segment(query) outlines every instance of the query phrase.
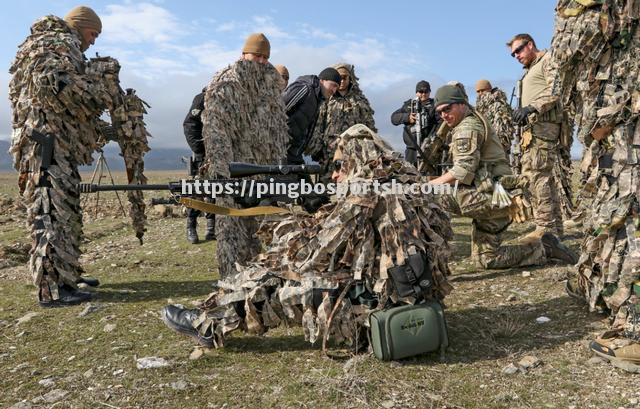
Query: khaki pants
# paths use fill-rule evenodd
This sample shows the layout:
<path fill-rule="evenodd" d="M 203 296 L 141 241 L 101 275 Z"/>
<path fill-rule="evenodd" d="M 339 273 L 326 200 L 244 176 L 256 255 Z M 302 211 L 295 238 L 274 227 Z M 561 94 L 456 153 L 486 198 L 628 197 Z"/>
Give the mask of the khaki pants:
<path fill-rule="evenodd" d="M 532 128 L 533 136 L 528 146 L 524 148 L 521 162 L 522 166 L 522 172 L 529 180 L 529 190 L 532 196 L 532 203 L 534 219 L 537 228 L 558 235 L 562 235 L 562 217 L 556 182 L 553 176 L 554 163 L 559 160 L 559 151 L 558 139 L 560 131 L 560 124 L 550 123 L 535 123 Z"/>

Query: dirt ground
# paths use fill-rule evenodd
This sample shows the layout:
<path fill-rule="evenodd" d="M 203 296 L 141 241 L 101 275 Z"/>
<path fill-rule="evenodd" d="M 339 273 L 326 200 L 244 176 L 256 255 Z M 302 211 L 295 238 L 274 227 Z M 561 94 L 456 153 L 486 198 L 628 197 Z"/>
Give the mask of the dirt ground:
<path fill-rule="evenodd" d="M 552 266 L 501 271 L 478 271 L 469 262 L 470 220 L 454 219 L 452 294 L 446 298 L 450 343 L 444 362 L 434 354 L 387 364 L 365 354 L 343 361 L 324 358 L 318 347 L 305 342 L 300 328 L 281 328 L 262 337 L 232 335 L 226 348 L 203 353 L 187 338 L 168 330 L 160 320 L 160 309 L 169 302 L 190 306 L 207 295 L 216 276 L 215 241 L 190 246 L 185 239 L 185 220 L 178 207 L 172 207 L 174 218 L 150 212 L 144 245 L 139 244 L 112 193 L 104 194 L 97 209 L 94 202 L 86 202 L 82 261 L 88 274 L 103 281 L 90 305 L 41 310 L 26 268 L 30 243 L 23 210 L 15 206 L 15 174 L 0 173 L 0 371 L 3 375 L 0 407 L 116 408 L 157 407 L 206 408 L 264 407 L 343 408 L 637 408 L 640 396 L 636 377 L 594 358 L 587 348 L 589 341 L 608 324 L 604 317 L 591 313 L 564 294 L 563 285 L 569 267 Z M 150 369 L 137 369 L 138 358 L 161 357 L 168 366 Z M 180 179 L 181 173 L 149 172 L 150 184 Z M 568 231 L 565 243 L 577 251 L 582 232 Z M 513 239 L 533 229 L 529 224 L 511 227 L 508 238 Z M 123 174 L 118 173 L 115 182 L 123 182 Z M 525 360 L 534 364 L 525 370 Z"/>

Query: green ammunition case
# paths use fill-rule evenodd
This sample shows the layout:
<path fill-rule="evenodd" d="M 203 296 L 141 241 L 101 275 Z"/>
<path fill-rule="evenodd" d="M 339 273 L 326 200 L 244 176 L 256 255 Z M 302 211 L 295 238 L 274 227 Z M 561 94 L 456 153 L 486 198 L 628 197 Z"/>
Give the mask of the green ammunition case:
<path fill-rule="evenodd" d="M 416 305 L 404 305 L 374 312 L 370 316 L 371 339 L 374 355 L 384 361 L 395 360 L 435 351 L 439 351 L 443 359 L 445 350 L 448 346 L 447 328 L 443 310 L 440 304 L 436 300 Z"/>

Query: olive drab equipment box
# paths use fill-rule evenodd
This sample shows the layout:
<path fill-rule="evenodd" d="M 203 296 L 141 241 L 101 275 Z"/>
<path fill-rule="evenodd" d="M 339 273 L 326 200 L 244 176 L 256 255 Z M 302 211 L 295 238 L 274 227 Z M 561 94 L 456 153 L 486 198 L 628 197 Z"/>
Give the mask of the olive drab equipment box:
<path fill-rule="evenodd" d="M 383 361 L 396 360 L 438 350 L 443 359 L 445 350 L 448 346 L 447 328 L 442 307 L 438 301 L 432 301 L 415 305 L 404 305 L 376 311 L 370 315 L 371 341 L 375 356 Z"/>

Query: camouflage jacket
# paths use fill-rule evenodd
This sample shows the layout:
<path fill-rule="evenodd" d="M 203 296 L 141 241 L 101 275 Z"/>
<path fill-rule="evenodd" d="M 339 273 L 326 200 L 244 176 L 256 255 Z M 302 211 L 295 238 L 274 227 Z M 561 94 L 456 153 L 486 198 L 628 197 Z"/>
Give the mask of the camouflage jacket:
<path fill-rule="evenodd" d="M 498 88 L 494 88 L 489 92 L 484 92 L 479 95 L 476 104 L 476 108 L 479 113 L 486 118 L 497 135 L 504 149 L 507 156 L 509 155 L 512 140 L 514 136 L 514 126 L 512 122 L 512 108 L 508 103 L 507 98 L 504 92 Z"/>
<path fill-rule="evenodd" d="M 107 106 L 108 97 L 100 78 L 93 78 L 85 73 L 86 69 L 85 58 L 80 49 L 80 34 L 58 17 L 50 15 L 38 19 L 31 28 L 31 33 L 20 46 L 9 71 L 13 76 L 9 85 L 9 95 L 12 111 L 12 124 L 13 130 L 11 151 L 13 155 L 15 167 L 20 173 L 39 168 L 38 164 L 28 162 L 33 158 L 34 142 L 28 137 L 33 129 L 43 133 L 55 135 L 54 154 L 63 161 L 78 164 L 89 164 L 92 160 L 92 154 L 97 147 L 101 134 L 99 130 L 99 117 Z"/>
<path fill-rule="evenodd" d="M 476 113 L 471 112 L 456 126 L 452 129 L 450 151 L 452 157 L 453 165 L 450 171 L 457 180 L 466 185 L 472 185 L 480 168 L 486 166 L 492 176 L 511 174 L 510 168 L 501 144 L 491 127 L 486 124 L 484 119 Z"/>
<path fill-rule="evenodd" d="M 203 126 L 203 138 L 210 177 L 217 175 L 229 177 L 229 162 L 236 161 L 260 164 L 270 164 L 279 163 L 285 156 L 288 143 L 287 119 L 280 96 L 281 91 L 279 86 L 280 76 L 271 64 L 261 64 L 250 61 L 240 60 L 216 73 L 205 91 L 204 110 L 201 115 Z"/>

